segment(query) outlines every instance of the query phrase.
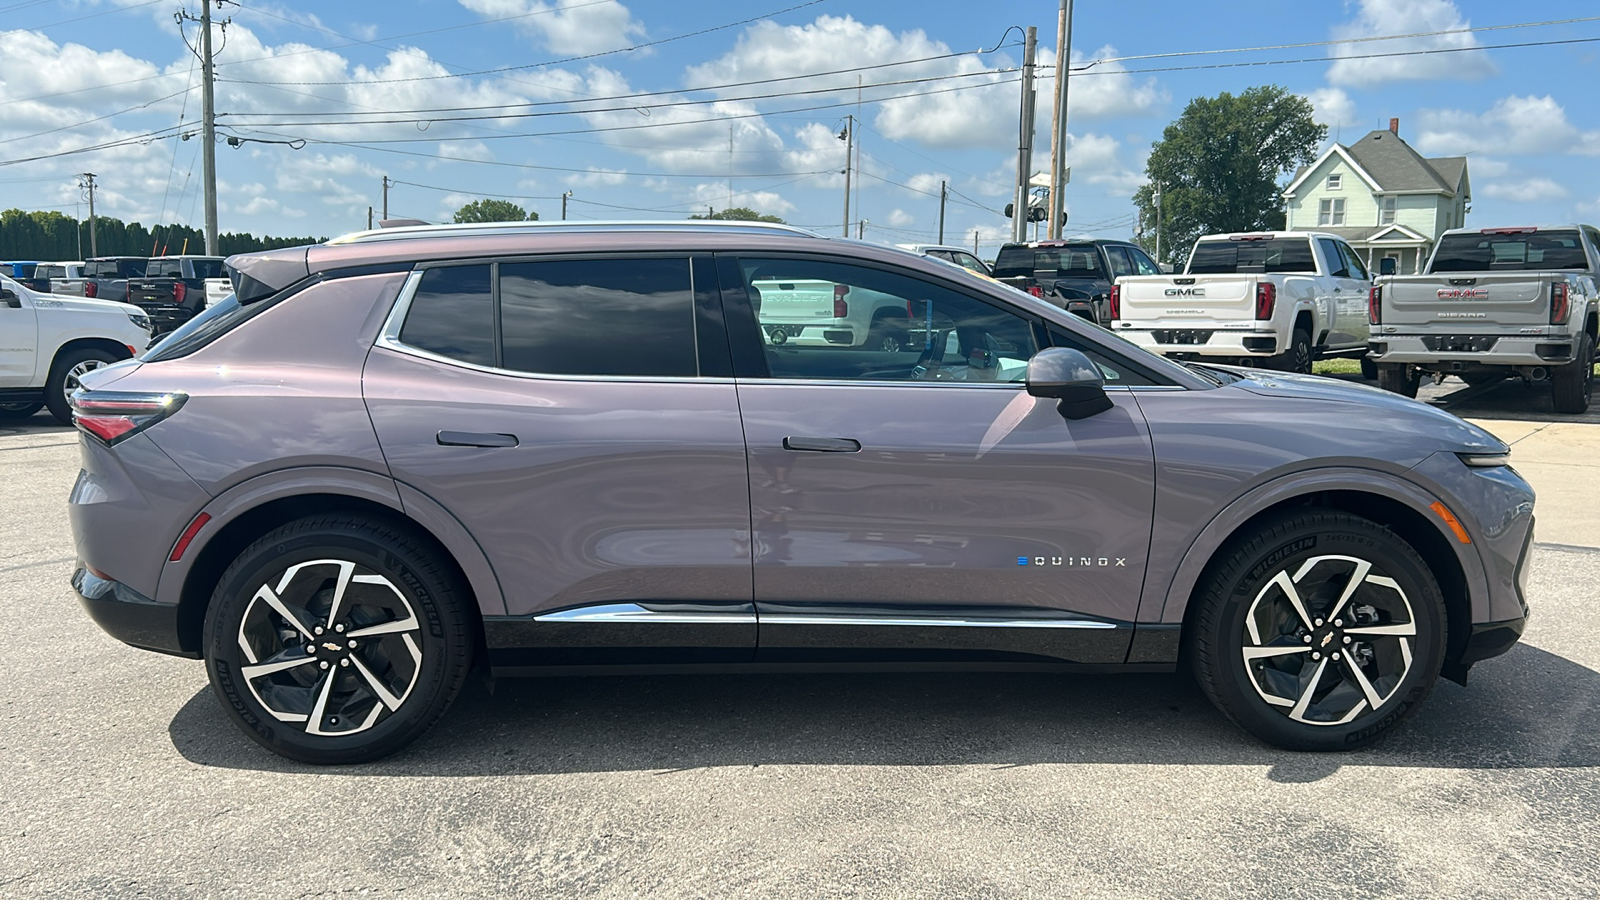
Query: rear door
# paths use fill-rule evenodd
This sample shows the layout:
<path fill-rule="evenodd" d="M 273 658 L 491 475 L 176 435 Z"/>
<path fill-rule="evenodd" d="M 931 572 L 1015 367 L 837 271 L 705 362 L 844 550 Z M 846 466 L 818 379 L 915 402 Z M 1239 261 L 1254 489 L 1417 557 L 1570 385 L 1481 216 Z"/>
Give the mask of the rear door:
<path fill-rule="evenodd" d="M 632 662 L 740 661 L 751 658 L 755 642 L 749 541 L 750 515 L 744 441 L 710 257 L 640 255 L 533 259 L 430 266 L 413 275 L 364 372 L 364 393 L 385 457 L 406 498 L 424 495 L 448 509 L 481 544 L 506 594 L 506 615 L 489 620 L 491 664 L 502 666 Z"/>
<path fill-rule="evenodd" d="M 1331 286 L 1333 315 L 1323 325 L 1328 331 L 1326 342 L 1329 346 L 1337 348 L 1365 345 L 1366 340 L 1366 296 L 1369 283 L 1365 276 L 1365 271 L 1341 242 L 1331 238 L 1318 238 L 1317 242 L 1324 259 Z M 1318 339 L 1319 335 L 1312 335 L 1313 342 Z"/>
<path fill-rule="evenodd" d="M 758 659 L 775 661 L 872 659 L 1121 662 L 1136 613 L 1150 534 L 1152 449 L 1145 422 L 1130 393 L 1112 391 L 1114 409 L 1083 420 L 1066 421 L 1053 402 L 1035 399 L 1023 390 L 1026 364 L 1045 334 L 1038 320 L 957 284 L 858 262 L 817 256 L 785 258 L 789 270 L 858 290 L 897 297 L 914 312 L 912 349 L 901 353 L 763 342 L 764 299 L 753 313 L 743 297 L 752 278 L 774 260 L 719 258 L 728 310 L 749 459 L 756 600 L 761 632 Z"/>

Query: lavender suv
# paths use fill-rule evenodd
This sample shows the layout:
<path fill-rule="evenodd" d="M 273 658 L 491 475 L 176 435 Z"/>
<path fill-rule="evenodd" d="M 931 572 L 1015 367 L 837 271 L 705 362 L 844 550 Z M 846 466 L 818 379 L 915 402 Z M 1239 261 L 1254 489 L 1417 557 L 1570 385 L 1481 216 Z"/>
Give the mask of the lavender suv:
<path fill-rule="evenodd" d="M 305 247 L 232 257 L 237 291 L 138 357 L 91 373 L 73 399 L 84 465 L 70 499 L 80 561 L 72 581 L 91 617 L 129 645 L 204 660 L 217 697 L 252 739 L 287 757 L 324 764 L 374 759 L 400 748 L 438 720 L 474 668 L 495 676 L 584 672 L 895 668 L 1168 671 L 1183 664 L 1228 717 L 1267 742 L 1298 749 L 1340 749 L 1371 742 L 1415 711 L 1440 674 L 1461 682 L 1470 666 L 1515 644 L 1528 611 L 1521 595 L 1534 498 L 1499 439 L 1448 414 L 1393 394 L 1315 377 L 1174 363 L 1142 351 L 1054 306 L 904 251 L 753 224 L 526 224 L 390 229 Z M 903 300 L 908 347 L 776 343 L 763 323 L 761 272 Z"/>

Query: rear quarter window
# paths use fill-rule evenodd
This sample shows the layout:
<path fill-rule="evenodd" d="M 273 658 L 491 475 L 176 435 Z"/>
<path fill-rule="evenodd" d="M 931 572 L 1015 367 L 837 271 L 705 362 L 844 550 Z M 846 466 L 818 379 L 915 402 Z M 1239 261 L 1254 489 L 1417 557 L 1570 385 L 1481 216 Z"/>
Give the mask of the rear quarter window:
<path fill-rule="evenodd" d="M 435 267 L 425 270 L 411 301 L 398 338 L 403 343 L 441 356 L 491 368 L 497 364 L 494 334 L 494 315 L 490 265 L 476 265 Z"/>

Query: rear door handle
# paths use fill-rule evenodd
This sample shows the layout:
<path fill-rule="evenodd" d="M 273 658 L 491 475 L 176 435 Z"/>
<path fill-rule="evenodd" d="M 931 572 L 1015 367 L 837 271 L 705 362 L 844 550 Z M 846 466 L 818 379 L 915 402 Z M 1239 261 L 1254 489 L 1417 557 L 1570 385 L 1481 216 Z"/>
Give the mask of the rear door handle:
<path fill-rule="evenodd" d="M 783 439 L 783 445 L 785 449 L 797 451 L 836 452 L 859 452 L 862 446 L 859 441 L 847 438 L 801 437 L 793 436 L 788 436 Z"/>
<path fill-rule="evenodd" d="M 444 446 L 456 446 L 502 448 L 511 448 L 519 446 L 518 438 L 514 434 L 441 431 L 437 435 L 437 444 Z"/>

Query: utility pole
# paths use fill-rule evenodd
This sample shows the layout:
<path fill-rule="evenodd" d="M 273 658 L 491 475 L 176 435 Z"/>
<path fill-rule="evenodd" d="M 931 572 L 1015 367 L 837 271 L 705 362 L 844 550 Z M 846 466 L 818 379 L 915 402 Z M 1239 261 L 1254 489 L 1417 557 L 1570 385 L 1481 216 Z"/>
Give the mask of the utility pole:
<path fill-rule="evenodd" d="M 730 120 L 729 128 L 728 187 L 728 197 L 727 208 L 733 208 L 733 195 L 734 141 L 734 124 Z"/>
<path fill-rule="evenodd" d="M 942 180 L 941 185 L 939 215 L 938 238 L 938 243 L 943 245 L 944 241 L 946 204 L 947 196 L 947 182 Z"/>
<path fill-rule="evenodd" d="M 846 142 L 847 146 L 844 191 L 844 211 L 842 231 L 842 236 L 849 237 L 850 209 L 851 172 L 854 146 L 854 117 L 851 113 L 847 118 L 847 125 L 838 137 Z"/>
<path fill-rule="evenodd" d="M 864 218 L 858 222 L 858 231 L 857 240 L 864 240 L 864 233 L 867 222 Z"/>
<path fill-rule="evenodd" d="M 367 219 L 367 230 L 373 230 L 373 207 L 369 205 Z"/>
<path fill-rule="evenodd" d="M 90 250 L 91 258 L 98 256 L 97 246 L 95 216 L 95 178 L 97 177 L 95 173 L 83 173 L 82 177 L 88 192 L 89 216 Z"/>
<path fill-rule="evenodd" d="M 1151 194 L 1155 209 L 1155 261 L 1159 266 L 1162 262 L 1161 247 L 1161 228 L 1162 194 L 1158 185 Z"/>
<path fill-rule="evenodd" d="M 1061 0 L 1058 19 L 1058 40 L 1055 81 L 1054 129 L 1052 139 L 1050 189 L 1048 208 L 1048 236 L 1052 239 L 1059 239 L 1062 233 L 1066 161 L 1067 122 L 1073 0 Z"/>
<path fill-rule="evenodd" d="M 1037 31 L 1036 26 L 1029 26 L 1026 32 L 1024 55 L 1022 70 L 1021 106 L 1019 118 L 1019 141 L 1017 171 L 1012 220 L 1012 240 L 1019 242 L 1025 241 L 1029 198 L 1035 103 L 1034 72 Z"/>
<path fill-rule="evenodd" d="M 979 229 L 975 228 L 973 234 L 974 239 L 973 244 L 973 249 L 974 255 L 978 255 L 979 251 Z"/>
<path fill-rule="evenodd" d="M 201 15 L 197 18 L 182 10 L 174 15 L 181 29 L 184 20 L 197 22 L 200 27 L 200 47 L 197 52 L 193 46 L 188 47 L 199 56 L 202 66 L 202 128 L 203 184 L 206 251 L 208 255 L 218 255 L 217 182 L 215 156 L 216 134 L 215 128 L 214 57 L 211 28 L 211 5 L 214 1 L 220 7 L 225 0 L 201 0 Z M 222 21 L 224 32 L 231 19 Z"/>
<path fill-rule="evenodd" d="M 385 220 L 389 219 L 389 188 L 392 184 L 385 174 L 382 178 L 382 214 L 381 219 Z"/>
<path fill-rule="evenodd" d="M 567 207 L 569 198 L 574 194 L 571 190 L 567 190 L 562 194 L 561 220 L 564 221 L 567 219 Z"/>

